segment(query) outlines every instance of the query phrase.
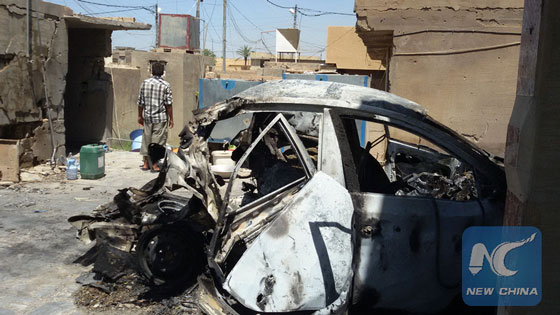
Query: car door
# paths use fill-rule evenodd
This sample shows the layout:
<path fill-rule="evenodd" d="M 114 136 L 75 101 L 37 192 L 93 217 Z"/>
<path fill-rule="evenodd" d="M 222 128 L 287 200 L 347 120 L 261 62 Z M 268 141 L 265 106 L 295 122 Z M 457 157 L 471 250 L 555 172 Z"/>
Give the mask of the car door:
<path fill-rule="evenodd" d="M 470 225 L 483 225 L 483 218 L 480 200 L 461 201 L 441 200 L 430 197 L 399 196 L 394 193 L 365 191 L 361 189 L 362 178 L 358 179 L 359 158 L 355 160 L 350 153 L 345 159 L 347 164 L 352 164 L 345 173 L 346 179 L 355 208 L 354 225 L 356 238 L 355 247 L 355 271 L 353 287 L 353 301 L 355 309 L 368 309 L 373 308 L 405 310 L 411 312 L 429 312 L 442 309 L 460 292 L 460 275 L 461 235 L 463 230 Z M 347 117 L 336 111 L 330 114 L 333 124 L 341 127 L 335 128 L 340 139 L 347 139 L 350 152 L 355 152 L 359 144 L 355 129 L 352 128 L 355 116 Z M 375 178 L 379 173 L 372 172 L 372 177 L 365 180 L 389 182 L 387 178 Z M 382 176 L 388 176 L 382 171 Z"/>
<path fill-rule="evenodd" d="M 237 262 L 225 276 L 223 287 L 245 307 L 258 312 L 285 312 L 301 310 L 319 310 L 338 302 L 344 303 L 349 290 L 352 276 L 352 260 L 353 250 L 351 230 L 353 207 L 351 198 L 344 186 L 330 176 L 316 169 L 308 155 L 302 142 L 283 114 L 278 114 L 253 142 L 239 161 L 232 178 L 258 145 L 273 128 L 280 129 L 290 141 L 293 149 L 302 162 L 305 172 L 304 184 L 290 197 L 283 195 L 270 205 L 270 209 L 280 204 L 281 208 L 274 218 L 249 244 Z"/>

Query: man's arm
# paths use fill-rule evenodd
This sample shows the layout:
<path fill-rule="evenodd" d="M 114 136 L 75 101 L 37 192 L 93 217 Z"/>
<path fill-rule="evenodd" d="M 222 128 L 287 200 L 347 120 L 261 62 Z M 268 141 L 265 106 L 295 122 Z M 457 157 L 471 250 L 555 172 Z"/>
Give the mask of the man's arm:
<path fill-rule="evenodd" d="M 143 91 L 144 93 L 144 82 L 143 82 L 140 88 L 138 100 L 137 105 L 138 103 L 138 122 L 142 127 L 144 124 L 143 111 L 145 103 L 144 96 Z"/>
<path fill-rule="evenodd" d="M 143 108 L 142 106 L 138 106 L 138 123 L 142 126 L 144 125 L 143 112 Z"/>
<path fill-rule="evenodd" d="M 169 86 L 168 86 L 165 97 L 165 101 L 166 109 L 169 119 L 169 128 L 173 128 L 174 124 L 172 106 L 173 100 L 171 87 Z"/>
<path fill-rule="evenodd" d="M 167 105 L 166 108 L 169 118 L 169 128 L 173 128 L 174 125 L 173 116 L 172 106 L 171 105 Z"/>

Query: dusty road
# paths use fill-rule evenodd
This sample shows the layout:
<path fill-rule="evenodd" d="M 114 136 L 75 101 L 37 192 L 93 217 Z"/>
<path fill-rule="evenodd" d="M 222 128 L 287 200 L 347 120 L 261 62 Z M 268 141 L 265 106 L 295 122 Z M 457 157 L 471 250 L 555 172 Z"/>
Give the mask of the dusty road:
<path fill-rule="evenodd" d="M 90 213 L 97 205 L 111 201 L 118 188 L 129 187 L 140 187 L 158 174 L 143 172 L 139 169 L 140 159 L 138 153 L 114 151 L 106 154 L 106 176 L 97 180 L 80 180 L 69 181 L 61 179 L 62 175 L 35 175 L 43 180 L 18 184 L 8 187 L 0 185 L 0 315 L 9 314 L 79 314 L 84 312 L 74 305 L 72 294 L 80 287 L 75 281 L 76 277 L 90 269 L 72 262 L 86 252 L 89 247 L 75 239 L 75 231 L 66 220 L 70 216 L 82 213 Z"/>

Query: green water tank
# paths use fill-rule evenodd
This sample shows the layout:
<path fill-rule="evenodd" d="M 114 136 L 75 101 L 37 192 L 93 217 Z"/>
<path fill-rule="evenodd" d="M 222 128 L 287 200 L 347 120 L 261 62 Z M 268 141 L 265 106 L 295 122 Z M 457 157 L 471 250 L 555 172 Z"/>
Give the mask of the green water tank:
<path fill-rule="evenodd" d="M 80 173 L 82 179 L 97 179 L 103 177 L 105 174 L 105 156 L 103 146 L 90 144 L 82 146 L 80 152 Z"/>

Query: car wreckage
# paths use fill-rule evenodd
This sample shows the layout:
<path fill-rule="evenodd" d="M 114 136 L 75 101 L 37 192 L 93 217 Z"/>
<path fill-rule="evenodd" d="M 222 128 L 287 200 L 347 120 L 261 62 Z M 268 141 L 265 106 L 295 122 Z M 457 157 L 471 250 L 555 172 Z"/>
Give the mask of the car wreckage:
<path fill-rule="evenodd" d="M 383 309 L 410 312 L 432 312 L 444 309 L 461 291 L 461 236 L 466 227 L 477 225 L 500 225 L 502 221 L 506 186 L 502 160 L 477 147 L 455 132 L 432 119 L 423 107 L 413 102 L 379 90 L 330 82 L 288 80 L 263 83 L 209 108 L 196 111 L 194 119 L 181 133 L 181 145 L 179 151 L 165 150 L 160 175 L 142 187 L 121 189 L 110 204 L 99 206 L 92 215 L 82 215 L 68 219 L 78 230 L 78 238 L 134 254 L 141 273 L 155 285 L 168 284 L 198 277 L 199 306 L 207 314 L 234 313 L 300 312 L 322 314 L 358 310 Z M 226 176 L 212 171 L 211 152 L 232 147 L 231 158 L 236 164 Z M 369 135 L 378 138 L 365 144 L 366 121 Z"/>

